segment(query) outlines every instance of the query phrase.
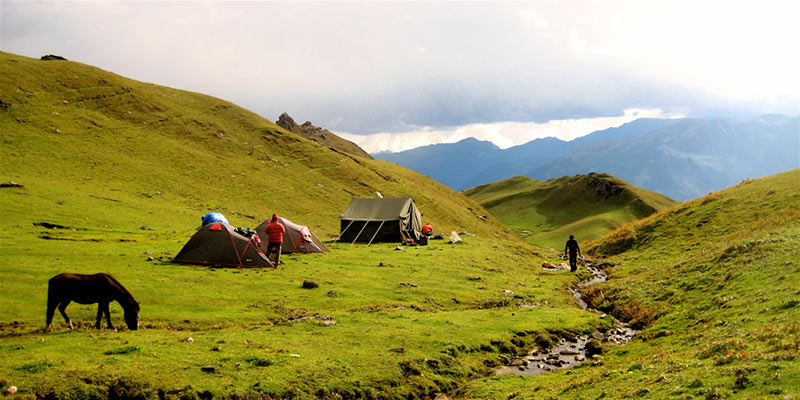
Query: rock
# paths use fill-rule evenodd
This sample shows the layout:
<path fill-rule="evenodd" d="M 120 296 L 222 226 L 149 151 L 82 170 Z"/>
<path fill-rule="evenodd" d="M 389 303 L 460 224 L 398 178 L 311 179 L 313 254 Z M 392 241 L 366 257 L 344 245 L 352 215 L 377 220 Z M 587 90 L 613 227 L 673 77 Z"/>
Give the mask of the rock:
<path fill-rule="evenodd" d="M 210 373 L 214 373 L 216 372 L 216 368 L 212 366 L 202 366 L 201 369 L 202 372 Z"/>
<path fill-rule="evenodd" d="M 413 287 L 417 287 L 417 285 L 410 283 L 401 283 L 398 285 L 411 288 Z"/>
<path fill-rule="evenodd" d="M 405 349 L 402 347 L 398 348 L 394 348 L 387 350 L 390 352 L 398 353 L 401 354 L 405 353 Z"/>
<path fill-rule="evenodd" d="M 302 288 L 307 289 L 319 288 L 319 284 L 315 282 L 307 280 L 304 280 L 302 286 Z"/>
<path fill-rule="evenodd" d="M 479 281 L 483 279 L 480 277 L 468 277 L 467 279 L 471 281 Z"/>
<path fill-rule="evenodd" d="M 393 250 L 398 251 L 404 251 L 404 248 L 401 246 L 399 245 Z"/>
<path fill-rule="evenodd" d="M 435 396 L 434 400 L 449 400 L 447 396 L 443 393 L 437 393 Z"/>
<path fill-rule="evenodd" d="M 1 183 L 0 184 L 0 188 L 8 188 L 6 187 L 20 188 L 24 187 L 24 186 L 13 181 L 7 181 L 9 182 Z"/>
<path fill-rule="evenodd" d="M 189 337 L 184 340 L 184 341 L 188 343 L 193 343 L 194 341 L 195 340 L 191 337 Z"/>
<path fill-rule="evenodd" d="M 150 256 L 148 256 L 147 261 L 152 262 L 150 261 L 154 261 L 154 257 Z"/>
<path fill-rule="evenodd" d="M 592 340 L 586 343 L 586 353 L 588 356 L 592 356 L 599 355 L 603 353 L 603 349 L 601 343 L 597 340 Z"/>
<path fill-rule="evenodd" d="M 298 354 L 290 354 L 290 357 L 296 358 L 300 358 L 301 356 Z"/>
<path fill-rule="evenodd" d="M 17 387 L 15 386 L 10 386 L 6 389 L 6 393 L 9 395 L 14 395 L 17 391 Z"/>

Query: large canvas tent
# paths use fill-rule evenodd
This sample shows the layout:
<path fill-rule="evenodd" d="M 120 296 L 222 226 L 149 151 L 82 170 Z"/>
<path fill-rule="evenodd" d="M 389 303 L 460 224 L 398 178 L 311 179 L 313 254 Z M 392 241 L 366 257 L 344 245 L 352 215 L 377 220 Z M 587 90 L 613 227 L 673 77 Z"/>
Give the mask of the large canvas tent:
<path fill-rule="evenodd" d="M 348 207 L 340 217 L 340 235 L 337 240 L 353 242 L 400 242 L 407 238 L 418 239 L 421 228 L 421 214 L 411 196 L 397 198 L 353 198 Z"/>
<path fill-rule="evenodd" d="M 172 262 L 211 265 L 216 265 L 236 267 L 268 267 L 275 268 L 259 248 L 255 234 L 250 238 L 237 233 L 231 225 L 220 222 L 213 222 L 202 227 L 192 236 L 177 255 L 173 258 Z"/>
<path fill-rule="evenodd" d="M 285 226 L 284 238 L 281 253 L 316 253 L 330 251 L 318 238 L 311 230 L 308 226 L 297 224 L 283 217 L 277 219 Z M 265 229 L 270 220 L 268 219 L 260 224 L 256 229 L 257 234 L 262 238 L 261 245 L 261 250 L 266 253 L 267 247 L 267 237 Z"/>

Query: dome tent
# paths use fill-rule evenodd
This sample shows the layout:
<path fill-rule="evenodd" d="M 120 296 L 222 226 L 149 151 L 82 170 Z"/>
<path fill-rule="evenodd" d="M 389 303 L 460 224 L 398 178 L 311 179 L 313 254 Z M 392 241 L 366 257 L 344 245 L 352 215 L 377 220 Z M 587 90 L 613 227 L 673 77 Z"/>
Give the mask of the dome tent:
<path fill-rule="evenodd" d="M 330 251 L 318 238 L 307 225 L 303 225 L 297 224 L 283 217 L 278 217 L 278 221 L 286 227 L 281 253 L 317 253 Z M 266 252 L 267 246 L 267 237 L 265 230 L 271 219 L 263 221 L 256 229 L 256 233 L 263 239 L 260 247 L 262 252 Z"/>
<path fill-rule="evenodd" d="M 255 234 L 251 239 L 234 231 L 234 227 L 228 224 L 220 222 L 213 222 L 202 227 L 193 235 L 176 256 L 171 261 L 177 263 L 184 263 L 238 267 L 275 267 L 262 252 L 258 246 L 258 238 Z"/>

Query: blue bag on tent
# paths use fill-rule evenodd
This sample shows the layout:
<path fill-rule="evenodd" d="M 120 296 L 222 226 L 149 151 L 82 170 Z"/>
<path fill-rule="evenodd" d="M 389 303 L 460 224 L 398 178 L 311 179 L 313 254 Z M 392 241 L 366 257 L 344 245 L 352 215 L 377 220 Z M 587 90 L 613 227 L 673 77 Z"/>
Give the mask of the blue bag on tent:
<path fill-rule="evenodd" d="M 228 220 L 220 213 L 216 212 L 212 212 L 202 216 L 202 225 L 204 226 L 210 223 L 219 222 L 227 224 L 229 224 Z"/>

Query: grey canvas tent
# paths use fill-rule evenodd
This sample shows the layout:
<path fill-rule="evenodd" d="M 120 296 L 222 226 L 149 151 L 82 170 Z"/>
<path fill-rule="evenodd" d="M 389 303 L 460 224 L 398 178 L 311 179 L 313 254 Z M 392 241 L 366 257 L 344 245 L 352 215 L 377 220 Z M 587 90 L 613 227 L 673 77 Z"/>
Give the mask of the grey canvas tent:
<path fill-rule="evenodd" d="M 285 226 L 284 238 L 281 253 L 316 253 L 330 251 L 307 226 L 297 224 L 283 217 L 277 219 Z M 261 247 L 262 252 L 266 252 L 267 248 L 267 237 L 265 229 L 270 220 L 268 219 L 260 224 L 256 229 L 257 234 L 261 237 Z"/>
<path fill-rule="evenodd" d="M 252 239 L 237 233 L 231 225 L 220 222 L 213 222 L 202 227 L 192 236 L 177 255 L 173 258 L 171 262 L 238 267 L 268 267 L 275 268 L 259 248 L 255 234 Z"/>
<path fill-rule="evenodd" d="M 340 217 L 340 235 L 337 240 L 352 242 L 400 242 L 407 238 L 418 239 L 421 228 L 421 215 L 415 203 L 411 197 L 401 197 L 397 198 L 353 198 L 348 207 Z"/>

